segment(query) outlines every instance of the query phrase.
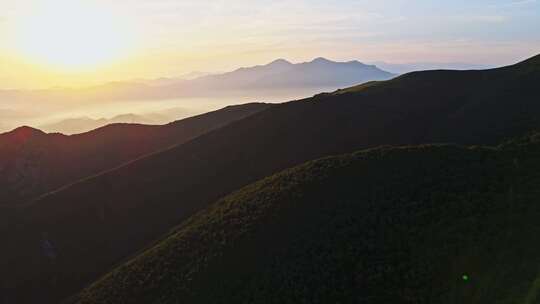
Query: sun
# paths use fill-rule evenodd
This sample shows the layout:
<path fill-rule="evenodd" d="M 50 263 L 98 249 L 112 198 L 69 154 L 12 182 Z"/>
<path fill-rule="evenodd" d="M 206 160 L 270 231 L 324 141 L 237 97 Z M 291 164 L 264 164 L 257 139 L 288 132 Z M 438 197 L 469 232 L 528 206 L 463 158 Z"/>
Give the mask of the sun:
<path fill-rule="evenodd" d="M 19 19 L 17 26 L 16 47 L 21 55 L 40 64 L 66 69 L 74 69 L 95 68 L 101 65 L 105 65 L 125 56 L 133 46 L 133 37 L 130 30 L 122 20 L 113 14 L 111 10 L 98 6 L 93 2 L 86 2 L 78 0 L 48 0 L 46 5 L 34 7 L 30 13 Z"/>

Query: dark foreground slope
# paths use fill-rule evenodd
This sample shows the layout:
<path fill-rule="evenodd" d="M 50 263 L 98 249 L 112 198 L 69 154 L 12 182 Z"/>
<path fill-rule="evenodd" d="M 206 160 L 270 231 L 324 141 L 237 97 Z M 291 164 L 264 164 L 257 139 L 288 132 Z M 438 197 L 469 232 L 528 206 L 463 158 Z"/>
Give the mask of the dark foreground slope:
<path fill-rule="evenodd" d="M 16 204 L 30 199 L 66 184 L 111 168 L 144 155 L 164 149 L 176 144 L 181 144 L 207 132 L 213 130 L 267 108 L 271 105 L 254 103 L 237 106 L 233 106 L 205 114 L 185 119 L 161 126 L 156 125 L 116 124 L 78 135 L 67 136 L 60 134 L 47 134 L 39 130 L 23 127 L 0 135 L 0 204 Z"/>
<path fill-rule="evenodd" d="M 78 300 L 80 304 L 161 303 L 491 303 L 537 303 L 540 299 L 539 271 L 540 263 L 540 143 L 522 143 L 496 148 L 465 148 L 445 145 L 392 148 L 382 148 L 314 161 L 283 172 L 241 189 L 187 220 L 162 242 L 118 268 L 83 292 Z"/>
<path fill-rule="evenodd" d="M 450 142 L 468 144 L 491 144 L 539 127 L 540 107 L 537 84 L 540 79 L 540 56 L 517 65 L 496 70 L 463 72 L 437 71 L 408 74 L 392 80 L 274 106 L 176 147 L 144 158 L 117 169 L 80 182 L 45 196 L 21 211 L 19 225 L 5 237 L 7 250 L 0 252 L 0 260 L 7 271 L 1 283 L 20 302 L 32 302 L 37 294 L 42 302 L 69 294 L 108 270 L 113 265 L 142 248 L 194 213 L 223 196 L 248 184 L 292 166 L 318 158 L 386 144 L 415 144 L 437 142 Z M 55 274 L 39 271 L 49 263 L 40 245 L 44 234 L 55 247 L 58 256 L 54 264 Z"/>

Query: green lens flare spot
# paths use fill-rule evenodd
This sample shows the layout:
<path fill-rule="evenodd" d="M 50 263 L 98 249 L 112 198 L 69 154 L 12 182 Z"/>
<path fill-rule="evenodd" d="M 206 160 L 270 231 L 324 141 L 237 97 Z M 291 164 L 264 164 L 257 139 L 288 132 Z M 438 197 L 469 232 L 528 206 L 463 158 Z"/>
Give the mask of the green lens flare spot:
<path fill-rule="evenodd" d="M 462 275 L 463 282 L 464 281 L 468 281 L 469 280 L 469 276 L 465 274 L 466 275 Z"/>

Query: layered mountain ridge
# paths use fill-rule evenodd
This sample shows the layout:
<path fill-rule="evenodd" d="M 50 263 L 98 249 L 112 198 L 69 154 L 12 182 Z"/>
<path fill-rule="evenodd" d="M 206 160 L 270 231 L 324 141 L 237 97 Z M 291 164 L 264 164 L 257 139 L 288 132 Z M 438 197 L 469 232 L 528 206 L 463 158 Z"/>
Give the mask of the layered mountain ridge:
<path fill-rule="evenodd" d="M 11 236 L 1 259 L 11 275 L 2 282 L 20 302 L 32 302 L 38 293 L 42 302 L 53 302 L 72 294 L 130 256 L 167 234 L 169 230 L 232 191 L 283 170 L 317 158 L 385 145 L 416 145 L 430 143 L 453 143 L 465 145 L 496 145 L 508 139 L 523 135 L 540 127 L 540 108 L 537 84 L 540 77 L 539 56 L 525 62 L 504 68 L 481 71 L 435 71 L 411 73 L 386 81 L 376 82 L 273 106 L 210 131 L 174 147 L 136 160 L 114 169 L 78 182 L 43 196 L 19 211 L 17 229 L 8 232 Z M 35 248 L 45 234 L 58 251 L 58 258 L 50 272 L 36 271 L 47 265 L 43 252 Z M 487 188 L 499 183 L 486 178 Z M 468 189 L 459 200 L 467 203 Z M 445 159 L 454 156 L 434 153 Z M 148 301 L 156 300 L 152 290 Z M 465 169 L 482 168 L 482 161 L 477 167 Z M 351 189 L 361 187 L 355 183 Z M 481 152 L 472 158 L 485 154 Z"/>
<path fill-rule="evenodd" d="M 77 180 L 112 168 L 134 159 L 187 141 L 213 129 L 221 127 L 233 121 L 250 115 L 271 106 L 270 105 L 253 103 L 239 106 L 232 106 L 220 110 L 171 123 L 164 126 L 132 124 L 111 124 L 83 134 L 68 136 L 60 134 L 47 134 L 39 130 L 28 127 L 22 127 L 0 135 L 0 204 L 15 204 L 27 201 L 54 189 Z"/>

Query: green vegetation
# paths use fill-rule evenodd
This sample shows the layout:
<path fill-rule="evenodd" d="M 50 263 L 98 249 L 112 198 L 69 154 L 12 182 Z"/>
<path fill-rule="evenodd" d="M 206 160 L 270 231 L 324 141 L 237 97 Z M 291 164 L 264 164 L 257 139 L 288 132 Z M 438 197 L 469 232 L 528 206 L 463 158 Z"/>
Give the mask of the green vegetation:
<path fill-rule="evenodd" d="M 4 231 L 5 250 L 0 252 L 0 269 L 9 274 L 1 277 L 0 288 L 7 285 L 7 299 L 19 303 L 55 303 L 77 292 L 127 259 L 156 241 L 172 229 L 224 196 L 256 181 L 311 160 L 387 145 L 399 146 L 432 143 L 451 143 L 463 145 L 497 145 L 506 140 L 540 129 L 540 109 L 538 83 L 540 76 L 540 55 L 517 65 L 484 71 L 431 71 L 410 73 L 391 80 L 269 107 L 234 120 L 225 125 L 220 117 L 180 123 L 184 127 L 159 129 L 148 138 L 152 142 L 183 137 L 186 141 L 176 146 L 136 159 L 118 167 L 84 179 L 42 196 L 21 208 L 15 229 Z M 69 159 L 61 153 L 51 153 L 62 162 L 46 171 L 64 176 L 66 168 L 80 168 L 72 164 L 84 165 L 91 169 L 109 167 L 113 159 L 134 159 L 126 156 L 144 146 L 137 140 L 128 144 L 115 138 L 126 139 L 125 133 L 112 132 L 114 128 L 103 128 L 99 133 L 109 140 L 101 140 L 101 135 L 90 141 L 85 137 L 78 138 L 94 157 Z M 486 169 L 469 168 L 467 173 L 455 178 L 466 181 L 471 186 L 451 185 L 456 181 L 439 179 L 438 190 L 418 188 L 416 196 L 431 195 L 445 202 L 451 198 L 468 203 L 470 193 L 487 190 L 481 187 L 498 187 L 489 175 L 479 174 Z M 418 184 L 404 184 L 405 190 L 401 189 L 403 182 L 411 183 L 432 177 L 428 174 L 413 172 L 384 189 L 397 200 L 409 201 L 417 198 L 404 191 Z M 47 232 L 59 255 L 52 272 L 41 271 L 50 264 L 38 247 L 43 232 Z M 484 278 L 463 266 L 451 276 L 462 284 L 462 274 L 468 274 L 467 287 Z M 252 248 L 263 248 L 277 257 L 280 253 L 268 249 L 281 248 L 287 244 L 274 243 L 276 237 L 268 236 L 267 240 Z M 326 188 L 332 196 L 339 188 L 329 188 L 325 180 L 315 198 L 323 197 Z M 378 186 L 366 177 L 368 181 L 351 184 L 351 188 Z M 517 187 L 497 189 L 513 197 Z M 299 219 L 309 214 L 307 204 L 298 214 Z M 393 179 L 382 174 L 378 183 L 385 184 Z M 457 167 L 470 165 L 466 159 L 451 164 Z M 413 229 L 424 230 L 423 226 L 412 228 L 399 226 L 393 229 Z M 375 229 L 360 220 L 363 230 Z M 522 138 L 523 143 L 506 144 L 517 147 L 529 144 Z M 379 198 L 352 196 L 359 201 Z M 197 134 L 189 125 L 206 132 Z M 505 177 L 510 171 L 493 172 Z M 368 247 L 379 255 L 380 247 Z M 343 207 L 348 215 L 356 210 Z M 408 240 L 409 235 L 398 235 L 400 239 Z M 325 240 L 316 234 L 311 240 Z M 73 146 L 69 143 L 65 148 L 73 152 Z M 452 236 L 452 232 L 436 232 L 432 232 Z M 141 132 L 128 132 L 138 138 Z M 309 276 L 328 280 L 328 276 Z M 386 174 L 398 174 L 391 171 L 382 171 Z M 501 147 L 505 152 L 513 149 Z M 383 225 L 376 221 L 372 226 Z"/>
<path fill-rule="evenodd" d="M 233 193 L 186 221 L 159 244 L 118 268 L 84 291 L 77 300 L 82 304 L 104 303 L 465 303 L 538 303 L 540 251 L 538 216 L 540 211 L 540 147 L 537 136 L 532 135 L 494 148 L 434 145 L 394 148 L 385 147 L 311 162 L 267 178 Z"/>

